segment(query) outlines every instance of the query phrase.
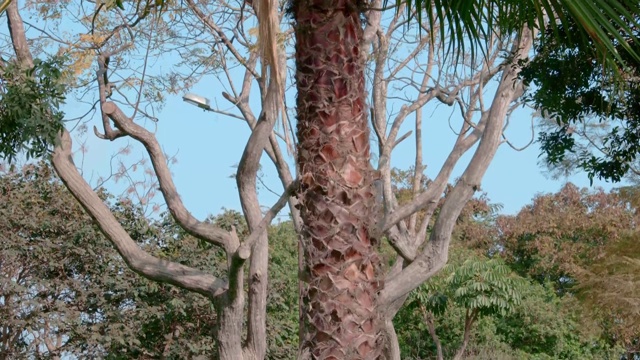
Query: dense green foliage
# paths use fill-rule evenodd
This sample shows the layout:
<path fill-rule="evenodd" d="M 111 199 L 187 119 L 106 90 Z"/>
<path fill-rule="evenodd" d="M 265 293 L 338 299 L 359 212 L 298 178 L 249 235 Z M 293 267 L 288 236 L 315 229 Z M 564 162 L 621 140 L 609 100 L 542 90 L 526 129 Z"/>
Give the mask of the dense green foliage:
<path fill-rule="evenodd" d="M 0 317 L 0 358 L 32 358 L 43 352 L 46 356 L 67 355 L 85 358 L 156 358 L 162 356 L 195 355 L 208 353 L 214 342 L 212 332 L 216 319 L 207 300 L 195 294 L 146 280 L 131 271 L 64 187 L 45 165 L 29 165 L 19 172 L 3 174 L 0 180 L 0 232 L 2 236 L 0 243 Z M 112 210 L 134 239 L 151 252 L 210 268 L 216 265 L 194 239 L 185 236 L 169 221 L 150 222 L 127 201 L 112 200 Z"/>
<path fill-rule="evenodd" d="M 594 325 L 582 317 L 588 313 L 575 299 L 558 295 L 551 284 L 540 284 L 527 278 L 516 275 L 500 260 L 471 254 L 458 243 L 454 249 L 454 255 L 446 271 L 416 291 L 394 321 L 400 340 L 404 359 L 434 359 L 437 352 L 436 340 L 442 343 L 444 359 L 452 358 L 463 344 L 466 323 L 470 324 L 470 343 L 464 352 L 465 358 L 484 359 L 615 359 L 622 349 L 607 344 L 597 331 L 585 331 L 585 325 Z M 465 279 L 462 285 L 453 281 L 455 277 Z M 472 317 L 475 312 L 483 315 L 476 320 Z M 468 272 L 473 268 L 481 271 Z"/>
<path fill-rule="evenodd" d="M 637 41 L 627 40 L 616 44 L 616 51 L 627 63 L 620 78 L 612 79 L 599 67 L 593 41 L 578 43 L 553 40 L 538 43 L 536 50 L 538 54 L 527 66 L 521 74 L 527 83 L 533 84 L 524 100 L 543 112 L 544 116 L 552 120 L 539 135 L 542 151 L 551 166 L 563 166 L 586 171 L 590 179 L 597 178 L 619 182 L 636 162 L 640 149 L 640 91 L 638 80 L 638 61 L 629 56 L 622 48 L 629 46 L 637 52 L 640 48 Z M 577 31 L 577 25 L 571 22 L 559 28 L 560 34 L 564 39 Z M 550 30 L 540 36 L 544 38 L 555 39 Z"/>
<path fill-rule="evenodd" d="M 23 152 L 30 158 L 42 157 L 53 145 L 63 125 L 63 114 L 60 107 L 64 102 L 67 89 L 62 80 L 63 75 L 62 71 L 64 59 L 55 57 L 47 60 L 34 59 L 34 64 L 33 68 L 24 69 L 15 61 L 6 62 L 0 72 L 0 159 L 14 160 L 17 155 Z"/>
<path fill-rule="evenodd" d="M 470 204 L 459 219 L 448 265 L 441 273 L 412 293 L 394 320 L 404 359 L 436 359 L 438 342 L 444 358 L 452 358 L 458 351 L 464 359 L 620 359 L 624 353 L 630 360 L 637 353 L 638 272 L 640 249 L 636 236 L 635 191 L 591 192 L 568 185 L 557 194 L 541 195 L 515 216 L 502 216 L 481 197 Z M 215 342 L 216 313 L 206 298 L 176 288 L 152 282 L 132 273 L 48 168 L 41 163 L 1 175 L 0 188 L 0 233 L 4 234 L 0 246 L 0 355 L 15 358 L 62 355 L 71 357 L 126 358 L 192 358 L 210 353 Z M 297 236 L 289 220 L 271 226 L 268 313 L 268 359 L 295 359 L 298 346 L 298 311 Z M 189 236 L 166 215 L 149 221 L 127 200 L 113 198 L 101 192 L 115 214 L 139 245 L 155 255 L 221 274 L 222 252 Z M 240 213 L 227 210 L 209 220 L 228 230 L 234 225 L 241 239 L 249 233 Z M 380 251 L 387 254 L 387 244 Z"/>

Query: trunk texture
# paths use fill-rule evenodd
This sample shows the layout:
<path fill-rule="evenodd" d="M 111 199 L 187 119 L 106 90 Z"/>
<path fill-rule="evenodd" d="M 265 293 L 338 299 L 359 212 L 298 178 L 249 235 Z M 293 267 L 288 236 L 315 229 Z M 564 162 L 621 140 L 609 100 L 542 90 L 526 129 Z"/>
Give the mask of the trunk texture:
<path fill-rule="evenodd" d="M 467 310 L 467 313 L 465 319 L 465 327 L 463 337 L 463 341 L 460 347 L 454 356 L 453 360 L 461 360 L 464 356 L 465 351 L 470 339 L 471 332 L 471 328 L 477 317 L 477 311 L 475 310 L 471 311 Z"/>
<path fill-rule="evenodd" d="M 425 319 L 426 322 L 428 326 L 429 332 L 436 346 L 437 352 L 437 360 L 442 360 L 444 359 L 442 347 L 441 342 L 437 334 L 435 329 L 435 325 L 433 320 L 433 316 L 430 312 L 426 312 Z"/>
<path fill-rule="evenodd" d="M 297 101 L 298 166 L 301 182 L 299 197 L 303 222 L 305 265 L 309 281 L 304 298 L 306 313 L 304 338 L 300 346 L 315 359 L 379 359 L 382 351 L 381 322 L 376 310 L 377 298 L 382 285 L 378 275 L 380 261 L 375 250 L 375 240 L 370 237 L 375 206 L 372 188 L 373 174 L 370 166 L 369 133 L 364 90 L 364 57 L 359 53 L 363 32 L 361 21 L 361 4 L 353 0 L 294 0 L 292 8 L 297 25 L 296 29 Z"/>
<path fill-rule="evenodd" d="M 233 300 L 227 293 L 214 300 L 214 304 L 218 318 L 215 331 L 215 337 L 217 340 L 217 359 L 224 360 L 239 360 L 244 359 L 243 349 L 241 340 L 243 331 L 242 324 L 244 299 L 241 294 Z"/>

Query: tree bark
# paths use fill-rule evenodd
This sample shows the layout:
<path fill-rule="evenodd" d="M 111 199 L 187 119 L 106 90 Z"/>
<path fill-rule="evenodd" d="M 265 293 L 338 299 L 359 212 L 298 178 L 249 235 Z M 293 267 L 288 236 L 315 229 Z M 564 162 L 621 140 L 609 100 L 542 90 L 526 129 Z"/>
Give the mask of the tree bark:
<path fill-rule="evenodd" d="M 385 330 L 387 344 L 386 345 L 386 358 L 389 360 L 401 360 L 401 355 L 398 338 L 395 329 L 393 322 L 389 318 L 385 322 L 384 330 Z"/>
<path fill-rule="evenodd" d="M 435 329 L 435 325 L 433 319 L 433 314 L 430 312 L 426 311 L 425 317 L 425 321 L 427 324 L 429 331 L 430 335 L 432 338 L 436 346 L 437 352 L 437 360 L 443 360 L 443 354 L 442 345 L 440 340 L 437 334 Z"/>
<path fill-rule="evenodd" d="M 306 323 L 309 329 L 302 344 L 303 354 L 307 348 L 313 359 L 376 359 L 380 357 L 383 343 L 380 333 L 381 323 L 376 307 L 378 292 L 383 285 L 378 276 L 380 262 L 374 247 L 376 240 L 371 235 L 374 204 L 364 86 L 364 58 L 360 52 L 363 33 L 361 21 L 361 4 L 354 0 L 343 0 L 332 2 L 317 0 L 295 0 L 292 9 L 296 23 L 296 74 L 298 94 L 297 101 L 298 117 L 297 134 L 299 142 L 297 162 L 301 183 L 299 196 L 304 227 L 303 231 L 306 267 L 310 280 L 304 296 L 307 311 Z"/>
<path fill-rule="evenodd" d="M 460 360 L 463 358 L 465 350 L 468 345 L 470 338 L 471 328 L 473 324 L 477 318 L 477 310 L 472 310 L 471 312 L 467 309 L 465 320 L 465 325 L 463 337 L 463 341 L 460 347 L 454 356 L 453 360 Z"/>
<path fill-rule="evenodd" d="M 242 287 L 242 276 L 240 276 L 240 292 L 233 296 L 227 293 L 214 300 L 214 304 L 217 315 L 217 322 L 215 332 L 215 337 L 217 341 L 217 359 L 224 360 L 233 360 L 244 359 L 242 343 L 242 336 L 243 328 L 242 323 L 243 315 L 244 299 Z"/>

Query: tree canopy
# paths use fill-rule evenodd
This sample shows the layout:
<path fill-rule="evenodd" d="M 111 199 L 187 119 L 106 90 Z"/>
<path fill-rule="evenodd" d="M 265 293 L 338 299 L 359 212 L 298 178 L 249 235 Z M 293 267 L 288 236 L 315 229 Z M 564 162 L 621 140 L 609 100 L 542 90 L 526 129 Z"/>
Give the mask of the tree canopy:
<path fill-rule="evenodd" d="M 637 168 L 640 139 L 638 135 L 638 119 L 640 112 L 638 81 L 638 60 L 626 53 L 624 47 L 630 47 L 638 51 L 638 42 L 634 37 L 627 36 L 617 41 L 613 51 L 624 59 L 625 63 L 619 78 L 612 78 L 598 67 L 599 56 L 593 49 L 594 42 L 590 40 L 585 45 L 556 40 L 541 42 L 537 47 L 538 56 L 528 64 L 522 74 L 526 82 L 532 85 L 525 100 L 539 110 L 544 123 L 539 138 L 547 165 L 565 172 L 580 170 L 586 171 L 591 181 L 596 178 L 617 182 L 630 173 L 637 173 Z M 567 36 L 577 31 L 577 25 L 572 22 L 559 27 L 560 35 Z M 551 37 L 544 33 L 540 36 Z M 637 27 L 633 32 L 637 36 Z"/>
<path fill-rule="evenodd" d="M 619 192 L 588 191 L 568 185 L 558 193 L 542 195 L 516 215 L 500 215 L 499 208 L 480 198 L 468 206 L 457 224 L 450 263 L 438 276 L 414 291 L 395 319 L 403 358 L 416 359 L 439 356 L 481 359 L 600 359 L 637 353 L 638 316 L 637 230 L 631 198 Z M 154 283 L 131 272 L 46 164 L 37 164 L 0 175 L 0 199 L 5 206 L 0 212 L 0 228 L 6 236 L 0 246 L 0 274 L 2 334 L 1 355 L 10 357 L 54 356 L 121 358 L 144 358 L 198 356 L 210 353 L 217 319 L 205 298 L 176 288 Z M 271 266 L 267 316 L 269 333 L 267 359 L 291 359 L 298 348 L 298 298 L 296 233 L 290 220 L 270 226 Z M 167 216 L 146 220 L 130 202 L 122 201 L 102 192 L 119 218 L 148 252 L 220 271 L 216 264 L 224 254 L 189 236 Z M 227 209 L 209 220 L 224 228 L 235 228 L 241 238 L 249 233 L 241 214 Z M 385 244 L 380 250 L 389 261 L 394 251 Z M 617 217 L 627 225 L 611 222 Z M 559 277 L 572 280 L 570 287 Z M 532 237 L 532 229 L 542 230 Z"/>

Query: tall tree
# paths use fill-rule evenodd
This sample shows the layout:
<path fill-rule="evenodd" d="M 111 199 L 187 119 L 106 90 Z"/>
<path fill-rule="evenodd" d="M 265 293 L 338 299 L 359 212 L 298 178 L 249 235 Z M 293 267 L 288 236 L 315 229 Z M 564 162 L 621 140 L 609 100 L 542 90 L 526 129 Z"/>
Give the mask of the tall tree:
<path fill-rule="evenodd" d="M 438 271 L 446 260 L 446 250 L 455 220 L 478 186 L 500 140 L 499 122 L 488 122 L 474 159 L 446 200 L 436 223 L 423 261 L 415 261 L 394 279 L 403 284 L 391 284 L 386 292 L 378 273 L 379 261 L 374 247 L 380 236 L 380 230 L 387 230 L 426 204 L 418 202 L 410 212 L 407 208 L 394 209 L 396 216 L 382 218 L 376 230 L 376 222 L 369 149 L 369 129 L 365 116 L 364 72 L 365 66 L 366 39 L 360 19 L 367 9 L 363 1 L 332 1 L 292 0 L 292 11 L 296 24 L 296 67 L 298 138 L 299 142 L 297 162 L 301 181 L 300 202 L 301 216 L 304 223 L 305 257 L 310 277 L 306 295 L 310 310 L 307 316 L 311 327 L 308 342 L 313 359 L 373 359 L 381 356 L 380 315 L 374 310 L 387 302 L 396 300 Z M 424 7 L 429 15 L 429 33 L 433 40 L 437 20 L 443 36 L 449 26 L 448 34 L 464 48 L 463 33 L 471 35 L 472 42 L 491 32 L 517 30 L 522 35 L 513 52 L 516 64 L 526 55 L 531 45 L 531 29 L 549 24 L 556 30 L 555 16 L 568 14 L 580 25 L 579 29 L 599 40 L 597 50 L 604 55 L 612 46 L 606 31 L 611 28 L 611 22 L 630 32 L 628 24 L 608 17 L 612 13 L 635 22 L 634 15 L 621 4 L 597 4 L 584 8 L 567 1 L 561 5 L 556 2 L 536 1 L 521 3 L 517 13 L 514 3 L 504 2 L 477 3 L 416 1 L 419 20 Z M 489 117 L 504 118 L 514 95 L 506 94 L 518 75 L 518 67 L 512 66 L 503 75 L 503 82 L 498 89 L 496 99 L 505 98 L 504 104 L 495 107 Z M 398 0 L 399 12 L 404 2 Z"/>
<path fill-rule="evenodd" d="M 142 145 L 150 158 L 161 195 L 174 219 L 191 235 L 226 251 L 226 273 L 221 277 L 182 263 L 152 256 L 138 246 L 83 177 L 73 162 L 71 136 L 65 129 L 53 143 L 52 162 L 61 179 L 134 271 L 152 280 L 169 283 L 209 298 L 217 311 L 217 352 L 220 359 L 262 359 L 266 353 L 266 320 L 268 272 L 268 225 L 280 209 L 288 203 L 297 232 L 302 236 L 300 274 L 309 282 L 301 287 L 308 306 L 303 307 L 302 355 L 317 358 L 379 358 L 386 347 L 388 358 L 400 357 L 391 320 L 410 292 L 439 271 L 446 264 L 451 233 L 460 212 L 480 186 L 481 180 L 502 140 L 504 122 L 523 89 L 518 76 L 522 61 L 529 57 L 536 29 L 566 18 L 576 18 L 581 33 L 598 40 L 595 47 L 607 60 L 617 59 L 609 46 L 610 21 L 618 24 L 617 16 L 634 21 L 632 13 L 615 0 L 582 7 L 570 1 L 532 1 L 517 9 L 518 1 L 421 2 L 416 12 L 399 5 L 388 24 L 381 20 L 381 0 L 368 5 L 357 1 L 293 1 L 291 7 L 296 26 L 296 83 L 298 87 L 297 180 L 292 176 L 274 129 L 282 104 L 286 56 L 281 50 L 288 34 L 278 32 L 279 14 L 276 1 L 242 2 L 236 6 L 187 0 L 183 5 L 166 2 L 128 1 L 100 4 L 88 11 L 80 1 L 78 15 L 87 30 L 78 37 L 87 43 L 76 53 L 79 67 L 93 60 L 97 69 L 95 102 L 100 105 L 99 138 L 112 141 L 126 136 Z M 140 118 L 152 118 L 141 105 L 144 92 L 146 63 L 118 86 L 114 81 L 139 44 L 146 43 L 147 53 L 155 49 L 154 35 L 172 37 L 180 29 L 189 34 L 197 28 L 213 38 L 214 57 L 206 57 L 198 50 L 200 66 L 220 65 L 229 83 L 233 82 L 227 61 L 231 58 L 244 69 L 244 80 L 222 95 L 252 130 L 236 173 L 238 191 L 250 235 L 242 240 L 233 228 L 227 229 L 195 218 L 185 208 L 171 176 L 166 157 L 154 133 L 145 127 Z M 455 143 L 439 174 L 423 189 L 422 106 L 432 101 L 458 107 L 462 119 Z M 400 206 L 391 191 L 391 153 L 406 136 L 397 136 L 408 115 L 415 115 L 416 153 L 412 198 Z M 257 178 L 263 151 L 275 165 L 284 189 L 278 201 L 263 215 L 258 198 Z M 25 68 L 33 68 L 33 59 L 16 0 L 6 8 L 16 61 Z M 372 126 L 378 141 L 378 161 L 376 171 L 371 168 L 365 88 L 367 64 L 371 75 Z M 375 245 L 385 234 L 399 255 L 391 273 L 381 275 Z M 486 46 L 474 58 L 440 56 L 440 49 L 457 48 L 470 39 Z M 405 87 L 409 72 L 409 89 L 399 101 L 404 104 L 389 123 L 386 102 L 395 83 Z M 447 187 L 453 170 L 463 155 L 473 147 L 474 152 L 464 172 L 452 187 Z M 398 60 L 391 41 L 413 38 L 408 57 Z M 261 93 L 259 117 L 252 112 L 248 99 L 254 82 Z M 258 15 L 259 52 L 251 39 L 247 14 Z M 375 206 L 373 181 L 379 178 L 382 208 Z M 408 22 L 425 9 L 428 26 Z M 491 80 L 496 83 L 493 98 L 483 90 Z M 136 90 L 134 99 L 117 93 L 127 88 Z M 245 304 L 248 308 L 246 334 L 243 330 Z M 56 11 L 75 3 L 53 4 Z M 133 116 L 126 115 L 123 106 L 130 106 Z M 439 213 L 433 212 L 445 194 Z M 360 16 L 368 17 L 366 25 L 361 24 Z"/>
<path fill-rule="evenodd" d="M 607 342 L 624 347 L 630 356 L 638 352 L 637 343 L 638 321 L 638 294 L 637 259 L 640 255 L 637 243 L 637 209 L 628 194 L 615 191 L 607 193 L 601 190 L 590 191 L 568 184 L 557 193 L 538 196 L 515 216 L 499 216 L 497 222 L 497 247 L 501 250 L 496 253 L 504 257 L 509 265 L 524 276 L 529 276 L 537 282 L 550 285 L 559 294 L 578 299 L 587 309 L 586 313 L 597 322 L 605 333 Z"/>
<path fill-rule="evenodd" d="M 310 310 L 305 319 L 310 329 L 305 329 L 308 336 L 303 346 L 309 348 L 313 359 L 376 359 L 381 355 L 380 316 L 376 308 L 378 295 L 381 288 L 380 260 L 376 252 L 378 237 L 372 234 L 375 224 L 373 184 L 374 176 L 370 163 L 369 134 L 365 94 L 365 59 L 361 45 L 364 33 L 361 18 L 364 4 L 350 0 L 331 3 L 312 0 L 292 2 L 293 15 L 296 21 L 296 66 L 298 143 L 297 164 L 301 181 L 300 200 L 301 217 L 304 223 L 305 265 L 310 276 L 304 299 Z"/>

